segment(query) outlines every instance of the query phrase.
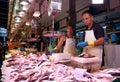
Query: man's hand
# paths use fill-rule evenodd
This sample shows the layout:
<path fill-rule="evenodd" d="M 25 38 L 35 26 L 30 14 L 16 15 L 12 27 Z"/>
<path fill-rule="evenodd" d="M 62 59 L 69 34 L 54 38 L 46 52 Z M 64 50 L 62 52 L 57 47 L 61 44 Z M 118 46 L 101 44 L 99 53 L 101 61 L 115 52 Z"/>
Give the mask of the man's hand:
<path fill-rule="evenodd" d="M 94 41 L 92 39 L 91 41 L 85 42 L 80 42 L 77 44 L 77 48 L 81 47 L 90 46 L 94 46 Z"/>
<path fill-rule="evenodd" d="M 88 42 L 80 42 L 77 44 L 77 48 L 82 47 L 88 46 Z"/>

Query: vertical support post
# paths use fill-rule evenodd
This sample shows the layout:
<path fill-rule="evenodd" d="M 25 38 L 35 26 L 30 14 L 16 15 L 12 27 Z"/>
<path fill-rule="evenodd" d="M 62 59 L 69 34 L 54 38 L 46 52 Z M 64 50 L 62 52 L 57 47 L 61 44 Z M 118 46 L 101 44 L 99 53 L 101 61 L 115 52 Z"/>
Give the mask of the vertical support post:
<path fill-rule="evenodd" d="M 75 37 L 76 33 L 76 0 L 69 0 L 69 18 L 70 16 L 69 23 L 72 25 L 73 29 L 73 34 Z"/>
<path fill-rule="evenodd" d="M 52 28 L 54 32 L 54 15 L 52 15 Z"/>

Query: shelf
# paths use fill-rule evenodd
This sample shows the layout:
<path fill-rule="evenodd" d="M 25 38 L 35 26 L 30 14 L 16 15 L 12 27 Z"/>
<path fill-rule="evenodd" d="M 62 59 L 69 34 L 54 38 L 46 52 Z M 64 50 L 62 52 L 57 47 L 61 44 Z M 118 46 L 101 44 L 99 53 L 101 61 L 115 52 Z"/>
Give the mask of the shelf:
<path fill-rule="evenodd" d="M 118 33 L 120 33 L 120 31 L 117 31 L 113 32 L 109 32 L 106 34 Z"/>

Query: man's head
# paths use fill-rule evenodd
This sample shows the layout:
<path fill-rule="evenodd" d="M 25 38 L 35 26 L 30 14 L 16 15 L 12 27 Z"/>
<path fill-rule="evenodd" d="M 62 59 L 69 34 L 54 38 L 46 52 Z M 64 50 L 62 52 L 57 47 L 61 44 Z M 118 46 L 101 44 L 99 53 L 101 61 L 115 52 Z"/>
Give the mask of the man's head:
<path fill-rule="evenodd" d="M 88 11 L 84 11 L 82 14 L 82 19 L 83 21 L 88 27 L 92 25 L 93 23 L 93 15 L 87 10 Z"/>
<path fill-rule="evenodd" d="M 72 25 L 68 24 L 67 27 L 67 35 L 72 35 L 73 33 Z"/>

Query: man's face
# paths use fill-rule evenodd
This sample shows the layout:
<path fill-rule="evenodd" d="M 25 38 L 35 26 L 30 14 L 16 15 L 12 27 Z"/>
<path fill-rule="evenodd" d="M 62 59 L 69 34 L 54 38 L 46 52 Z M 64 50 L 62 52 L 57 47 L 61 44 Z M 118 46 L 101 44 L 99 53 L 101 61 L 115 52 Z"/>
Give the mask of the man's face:
<path fill-rule="evenodd" d="M 91 14 L 86 13 L 82 15 L 83 22 L 88 26 L 90 26 L 92 24 L 93 20 L 93 16 L 89 15 Z"/>
<path fill-rule="evenodd" d="M 72 34 L 72 28 L 73 27 L 69 26 L 67 28 L 67 34 L 70 35 Z"/>

